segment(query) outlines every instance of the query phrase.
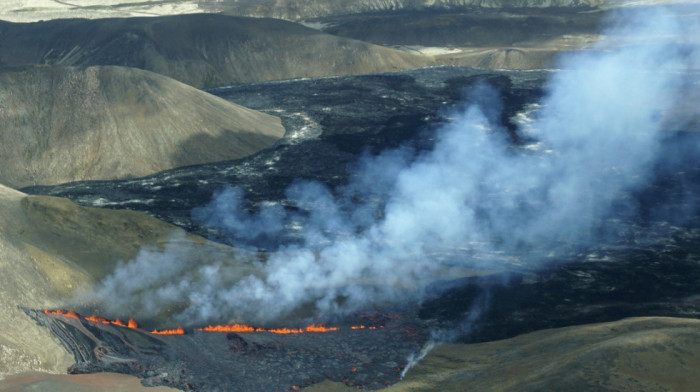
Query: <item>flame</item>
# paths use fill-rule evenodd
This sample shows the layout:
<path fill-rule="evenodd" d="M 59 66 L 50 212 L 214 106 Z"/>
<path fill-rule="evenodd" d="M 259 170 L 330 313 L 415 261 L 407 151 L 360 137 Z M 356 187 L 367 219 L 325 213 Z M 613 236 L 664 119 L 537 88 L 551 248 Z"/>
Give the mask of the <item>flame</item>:
<path fill-rule="evenodd" d="M 323 324 L 312 324 L 302 328 L 275 328 L 269 329 L 239 324 L 231 324 L 229 325 L 218 325 L 214 326 L 210 325 L 206 327 L 197 329 L 197 331 L 214 332 L 236 332 L 240 333 L 255 332 L 266 332 L 278 334 L 296 334 L 308 332 L 317 333 L 338 331 L 340 327 L 327 327 Z"/>
<path fill-rule="evenodd" d="M 60 309 L 53 311 L 46 309 L 44 311 L 45 314 L 55 315 L 59 315 L 62 316 L 76 319 L 80 319 L 81 316 L 76 312 L 74 310 L 70 310 Z"/>
<path fill-rule="evenodd" d="M 299 328 L 267 328 L 255 327 L 242 324 L 238 324 L 218 325 L 214 326 L 210 325 L 206 327 L 196 329 L 197 331 L 212 332 L 234 332 L 238 333 L 259 332 L 265 332 L 279 334 L 321 333 L 332 332 L 340 330 L 340 327 L 326 327 L 325 324 L 314 324 Z M 111 320 L 95 315 L 84 317 L 73 310 L 67 310 L 63 309 L 53 310 L 45 309 L 44 313 L 50 315 L 55 315 L 78 319 L 83 319 L 90 322 L 98 323 L 108 325 L 114 325 L 125 328 L 138 329 L 139 325 L 133 318 L 129 318 L 126 324 L 119 319 Z M 177 328 L 160 330 L 155 329 L 150 333 L 164 335 L 182 335 L 186 333 L 183 327 L 179 326 Z M 349 327 L 353 330 L 364 329 L 372 329 L 383 328 L 383 326 L 373 326 L 358 325 Z"/>
<path fill-rule="evenodd" d="M 133 318 L 129 318 L 127 325 L 119 319 L 111 320 L 107 319 L 103 317 L 94 315 L 85 317 L 82 316 L 73 310 L 67 310 L 63 309 L 53 310 L 45 309 L 43 313 L 50 315 L 57 315 L 77 319 L 83 319 L 90 322 L 99 323 L 107 325 L 114 325 L 127 328 L 136 329 L 138 328 L 138 324 Z"/>
<path fill-rule="evenodd" d="M 85 317 L 85 320 L 96 322 L 104 324 L 110 324 L 109 320 L 106 319 L 102 317 L 96 316 L 92 315 L 94 316 L 91 316 Z"/>
<path fill-rule="evenodd" d="M 112 324 L 123 327 L 129 327 L 119 319 L 117 319 L 110 322 L 112 323 Z"/>
<path fill-rule="evenodd" d="M 197 328 L 196 331 L 213 332 L 235 332 L 239 333 L 260 332 L 266 332 L 280 334 L 296 334 L 308 332 L 315 333 L 319 333 L 332 332 L 340 330 L 340 327 L 327 327 L 323 324 L 311 324 L 302 328 L 274 328 L 270 329 L 240 324 L 229 324 L 227 325 L 211 325 L 201 328 Z M 368 328 L 363 325 L 349 327 L 353 330 Z M 371 329 L 384 328 L 382 327 L 368 327 Z"/>
<path fill-rule="evenodd" d="M 296 334 L 301 333 L 304 331 L 301 329 L 296 329 L 282 328 L 278 328 L 276 329 L 270 329 L 266 331 L 268 332 L 278 334 Z"/>
<path fill-rule="evenodd" d="M 197 329 L 198 331 L 215 332 L 255 332 L 256 328 L 250 326 L 239 324 L 233 324 L 229 325 L 220 325 L 214 326 L 210 325 L 206 327 Z"/>
<path fill-rule="evenodd" d="M 305 328 L 305 332 L 330 332 L 339 330 L 339 327 L 326 327 L 322 324 L 312 324 L 306 327 Z"/>
<path fill-rule="evenodd" d="M 130 317 L 127 324 L 128 328 L 137 329 L 139 326 L 137 322 L 132 318 Z"/>
<path fill-rule="evenodd" d="M 150 332 L 153 334 L 166 335 L 181 335 L 185 334 L 185 329 L 180 326 L 178 326 L 178 327 L 174 329 L 170 329 L 160 330 L 160 331 L 156 329 Z"/>

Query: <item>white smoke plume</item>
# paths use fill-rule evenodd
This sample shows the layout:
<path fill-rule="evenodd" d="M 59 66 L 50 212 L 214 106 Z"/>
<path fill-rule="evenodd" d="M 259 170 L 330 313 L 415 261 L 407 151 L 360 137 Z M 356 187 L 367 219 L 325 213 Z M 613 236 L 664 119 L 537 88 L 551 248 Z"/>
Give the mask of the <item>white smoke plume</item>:
<path fill-rule="evenodd" d="M 471 91 L 479 103 L 451 115 L 452 121 L 437 132 L 434 150 L 418 154 L 408 149 L 392 150 L 360 160 L 348 185 L 333 191 L 316 182 L 299 181 L 286 192 L 308 216 L 299 217 L 270 202 L 255 215 L 242 211 L 243 191 L 233 188 L 220 191 L 211 204 L 195 212 L 198 218 L 245 243 L 250 240 L 278 235 L 285 227 L 300 226 L 301 242 L 279 246 L 260 267 L 262 273 L 240 277 L 217 272 L 217 266 L 190 266 L 195 272 L 182 279 L 181 264 L 163 261 L 172 255 L 150 251 L 117 269 L 98 289 L 95 297 L 106 304 L 116 298 L 143 313 L 168 304 L 163 298 L 186 299 L 187 307 L 177 316 L 184 322 L 207 322 L 224 314 L 229 320 L 264 321 L 289 314 L 304 305 L 324 314 L 348 311 L 381 301 L 391 301 L 434 281 L 446 262 L 435 255 L 467 250 L 448 262 L 484 268 L 481 252 L 497 250 L 518 251 L 526 264 L 542 261 L 526 255 L 528 250 L 562 243 L 581 244 L 595 240 L 595 225 L 610 211 L 611 203 L 628 190 L 645 183 L 658 154 L 667 114 L 679 103 L 688 69 L 698 69 L 698 28 L 659 8 L 649 12 L 619 13 L 614 16 L 623 23 L 610 28 L 601 43 L 594 49 L 563 57 L 561 68 L 548 82 L 548 90 L 534 121 L 518 131 L 538 141 L 524 148 L 514 148 L 507 140 L 497 120 L 498 95 L 484 86 Z M 168 284 L 162 287 L 163 275 L 177 268 L 168 278 Z M 146 271 L 160 271 L 153 280 Z"/>
<path fill-rule="evenodd" d="M 416 355 L 412 354 L 408 358 L 407 364 L 400 374 L 400 379 L 403 379 L 408 372 L 421 360 L 430 353 L 437 343 L 431 339 L 423 346 L 420 352 Z"/>

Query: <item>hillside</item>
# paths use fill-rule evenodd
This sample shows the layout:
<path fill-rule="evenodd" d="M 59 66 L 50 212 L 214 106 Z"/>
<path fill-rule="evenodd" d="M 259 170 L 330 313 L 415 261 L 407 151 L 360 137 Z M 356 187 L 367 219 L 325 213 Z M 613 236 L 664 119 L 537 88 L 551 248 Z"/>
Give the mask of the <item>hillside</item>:
<path fill-rule="evenodd" d="M 531 69 L 552 68 L 554 56 L 563 51 L 579 50 L 591 46 L 600 34 L 600 24 L 607 13 L 585 11 L 575 8 L 522 8 L 505 10 L 495 9 L 481 9 L 468 12 L 446 11 L 421 12 L 417 11 L 388 12 L 363 15 L 350 15 L 313 19 L 305 22 L 331 34 L 360 40 L 425 55 L 432 55 L 438 64 L 468 66 L 491 69 Z"/>
<path fill-rule="evenodd" d="M 21 311 L 17 309 L 18 305 L 39 309 L 60 306 L 77 289 L 104 277 L 121 260 L 131 260 L 147 245 L 159 247 L 167 243 L 180 248 L 182 252 L 192 251 L 189 257 L 194 261 L 204 259 L 231 260 L 233 249 L 210 243 L 201 238 L 183 234 L 178 228 L 141 213 L 126 211 L 115 211 L 81 207 L 65 199 L 40 196 L 30 196 L 0 185 L 0 299 L 0 361 L 0 375 L 32 371 L 63 373 L 73 362 L 72 356 L 51 337 L 48 330 L 37 325 Z"/>
<path fill-rule="evenodd" d="M 306 77 L 353 74 L 419 67 L 433 64 L 432 58 L 417 55 L 328 34 L 297 24 L 280 20 L 236 17 L 210 14 L 195 14 L 166 17 L 88 20 L 84 19 L 72 19 L 24 24 L 0 22 L 0 60 L 9 66 L 39 64 L 49 64 L 65 66 L 116 65 L 139 68 L 162 74 L 196 87 L 209 87 L 240 83 Z"/>
<path fill-rule="evenodd" d="M 320 29 L 328 33 L 382 45 L 396 46 L 401 45 L 418 45 L 428 47 L 466 47 L 479 48 L 502 47 L 535 47 L 549 41 L 559 39 L 563 36 L 599 35 L 601 21 L 604 17 L 605 12 L 583 12 L 577 9 L 540 8 L 536 9 L 498 10 L 481 10 L 469 12 L 446 11 L 442 12 L 424 12 L 412 11 L 377 13 L 360 16 L 350 15 L 317 19 L 324 23 Z"/>
<path fill-rule="evenodd" d="M 431 392 L 475 390 L 484 391 L 530 391 L 553 390 L 584 391 L 596 390 L 617 391 L 645 390 L 694 391 L 698 381 L 700 363 L 694 354 L 700 349 L 700 320 L 656 317 L 627 319 L 608 323 L 584 325 L 536 332 L 510 339 L 471 345 L 448 344 L 437 346 L 408 373 L 402 382 L 380 391 L 389 392 Z M 62 391 L 167 390 L 163 387 L 141 389 L 135 377 L 105 373 L 71 376 L 50 376 L 42 374 L 10 377 L 0 385 L 0 391 L 13 391 L 20 387 L 28 388 L 41 387 Z M 308 392 L 353 392 L 359 390 L 341 383 L 326 381 L 301 390 Z"/>
<path fill-rule="evenodd" d="M 492 9 L 515 8 L 565 8 L 596 7 L 604 5 L 610 1 L 603 0 L 551 0 L 547 1 L 535 0 L 394 0 L 366 0 L 348 1 L 340 0 L 318 1 L 290 0 L 265 0 L 261 1 L 249 0 L 240 1 L 236 0 L 225 0 L 210 6 L 202 6 L 203 9 L 211 9 L 237 15 L 266 16 L 291 20 L 298 20 L 307 18 L 391 11 L 418 10 L 473 10 L 477 8 Z"/>
<path fill-rule="evenodd" d="M 382 11 L 428 9 L 432 10 L 485 8 L 532 7 L 587 7 L 620 2 L 622 0 L 551 0 L 547 1 L 531 0 L 360 0 L 353 1 L 335 0 L 315 0 L 311 1 L 291 0 L 226 0 L 210 1 L 188 0 L 73 0 L 69 1 L 33 0 L 5 0 L 0 11 L 0 19 L 19 22 L 24 22 L 65 18 L 92 18 L 158 16 L 208 12 L 215 13 L 223 11 L 231 15 L 262 17 L 272 17 L 291 20 L 315 17 Z"/>
<path fill-rule="evenodd" d="M 700 21 L 697 0 L 1 0 L 0 19 L 0 391 L 217 391 L 396 392 L 505 391 L 642 391 L 695 392 L 700 384 Z M 139 321 L 138 327 L 91 317 Z M 41 309 L 75 309 L 79 316 Z"/>
<path fill-rule="evenodd" d="M 658 318 L 636 318 L 607 323 L 584 325 L 536 332 L 509 339 L 470 345 L 447 344 L 436 347 L 408 373 L 402 382 L 382 390 L 386 392 L 481 391 L 590 391 L 594 390 L 617 391 L 663 390 L 668 391 L 695 391 L 700 379 L 700 361 L 696 354 L 700 349 L 700 320 L 677 318 Z M 350 392 L 355 390 L 341 384 L 326 382 L 303 390 L 307 392 Z"/>
<path fill-rule="evenodd" d="M 176 167 L 244 157 L 270 146 L 283 136 L 284 130 L 278 118 L 236 105 L 166 77 L 142 70 L 111 66 L 82 68 L 64 67 L 35 67 L 0 70 L 0 113 L 0 122 L 4 125 L 0 137 L 0 183 L 17 188 L 38 184 L 55 184 L 80 180 L 115 179 L 141 176 Z"/>

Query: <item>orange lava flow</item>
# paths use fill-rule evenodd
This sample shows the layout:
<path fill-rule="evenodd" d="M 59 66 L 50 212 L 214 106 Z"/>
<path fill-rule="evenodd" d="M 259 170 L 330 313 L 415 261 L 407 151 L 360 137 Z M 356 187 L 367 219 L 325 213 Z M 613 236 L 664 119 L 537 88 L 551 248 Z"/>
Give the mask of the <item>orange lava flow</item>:
<path fill-rule="evenodd" d="M 218 325 L 214 326 L 210 325 L 206 327 L 197 329 L 198 331 L 213 332 L 236 332 L 240 333 L 255 332 L 266 332 L 278 334 L 296 334 L 308 332 L 313 333 L 318 333 L 338 331 L 340 327 L 327 327 L 323 324 L 312 324 L 302 328 L 274 328 L 270 329 L 250 326 L 241 324 L 231 324 L 229 325 Z"/>
<path fill-rule="evenodd" d="M 340 330 L 340 327 L 327 327 L 323 324 L 312 324 L 299 328 L 269 328 L 254 327 L 242 324 L 230 324 L 226 325 L 218 325 L 214 326 L 210 325 L 206 327 L 196 329 L 197 331 L 212 332 L 234 332 L 238 333 L 261 332 L 280 334 L 323 333 L 336 331 Z M 138 329 L 139 325 L 133 318 L 129 318 L 127 323 L 122 322 L 120 319 L 110 320 L 103 317 L 94 315 L 85 317 L 72 310 L 67 310 L 63 309 L 53 310 L 45 309 L 44 313 L 50 315 L 55 315 L 78 319 L 83 319 L 90 322 L 99 323 L 107 325 L 114 325 L 126 328 Z M 182 335 L 186 333 L 183 327 L 179 326 L 177 328 L 160 330 L 155 329 L 150 333 L 162 335 Z M 372 329 L 383 328 L 383 326 L 376 327 L 374 326 L 367 327 L 363 325 L 350 326 L 351 330 L 363 329 Z"/>
<path fill-rule="evenodd" d="M 91 316 L 85 317 L 85 320 L 96 322 L 104 324 L 110 324 L 109 320 L 108 320 L 105 318 L 92 315 L 94 316 Z"/>
<path fill-rule="evenodd" d="M 337 327 L 326 327 L 322 324 L 312 324 L 304 328 L 305 332 L 330 332 L 339 330 L 339 328 Z"/>
<path fill-rule="evenodd" d="M 176 327 L 178 328 L 172 329 L 159 330 L 153 329 L 155 330 L 151 331 L 152 334 L 167 335 L 181 335 L 185 334 L 185 329 L 180 326 Z"/>
<path fill-rule="evenodd" d="M 256 332 L 256 328 L 250 326 L 239 324 L 233 324 L 229 325 L 220 325 L 214 326 L 210 325 L 206 327 L 197 329 L 198 331 L 215 332 Z M 259 331 L 265 331 L 260 329 L 259 329 Z"/>
<path fill-rule="evenodd" d="M 62 316 L 76 319 L 80 319 L 81 316 L 76 312 L 72 310 L 68 310 L 60 309 L 54 311 L 46 309 L 44 311 L 45 314 L 56 315 L 58 315 Z"/>
<path fill-rule="evenodd" d="M 99 323 L 107 325 L 114 325 L 127 328 L 138 329 L 138 323 L 132 318 L 130 318 L 127 324 L 118 319 L 114 320 L 110 320 L 103 317 L 94 315 L 85 317 L 82 316 L 73 310 L 66 310 L 62 309 L 54 310 L 45 309 L 44 312 L 45 314 L 62 316 L 77 319 L 83 319 L 90 322 Z"/>
<path fill-rule="evenodd" d="M 127 326 L 130 328 L 135 329 L 139 327 L 138 323 L 132 318 L 129 318 Z"/>
<path fill-rule="evenodd" d="M 120 320 L 118 319 L 111 321 L 112 324 L 123 327 L 128 327 L 127 325 Z"/>

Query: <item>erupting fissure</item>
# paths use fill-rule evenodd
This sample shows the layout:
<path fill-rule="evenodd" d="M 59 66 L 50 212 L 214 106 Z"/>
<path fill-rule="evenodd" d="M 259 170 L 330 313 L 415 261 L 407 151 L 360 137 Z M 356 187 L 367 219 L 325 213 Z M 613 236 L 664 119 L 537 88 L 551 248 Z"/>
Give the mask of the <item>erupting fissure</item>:
<path fill-rule="evenodd" d="M 264 332 L 279 334 L 321 333 L 339 331 L 341 327 L 327 327 L 323 324 L 314 324 L 298 328 L 269 328 L 255 327 L 243 324 L 211 325 L 201 328 L 196 328 L 197 331 L 208 332 L 235 332 L 239 333 Z M 109 325 L 114 325 L 127 328 L 135 329 L 139 328 L 138 323 L 131 317 L 126 324 L 119 319 L 111 320 L 95 315 L 85 317 L 74 311 L 61 309 L 53 310 L 45 309 L 44 313 L 48 315 L 55 315 L 77 319 L 83 319 L 87 321 Z M 154 329 L 149 333 L 161 335 L 182 335 L 186 333 L 183 327 L 179 326 L 177 328 L 160 330 Z M 373 326 L 367 327 L 363 325 L 357 325 L 348 327 L 353 330 L 364 329 L 372 329 L 383 328 L 383 326 Z"/>
<path fill-rule="evenodd" d="M 238 324 L 232 324 L 228 325 L 218 325 L 214 326 L 210 325 L 206 327 L 197 329 L 198 331 L 215 332 L 236 332 L 240 333 L 253 332 L 266 332 L 280 334 L 293 334 L 309 332 L 313 332 L 317 333 L 322 332 L 329 332 L 338 331 L 340 327 L 327 327 L 323 324 L 312 324 L 302 328 L 274 328 L 270 329 Z"/>
<path fill-rule="evenodd" d="M 179 326 L 178 327 L 174 329 L 170 329 L 160 330 L 155 329 L 151 331 L 152 334 L 167 335 L 181 335 L 185 334 L 185 331 L 183 327 Z"/>
<path fill-rule="evenodd" d="M 45 309 L 43 313 L 50 315 L 57 315 L 76 319 L 80 319 L 82 318 L 88 321 L 109 325 L 115 325 L 128 328 L 135 329 L 139 328 L 138 324 L 133 318 L 129 318 L 127 323 L 122 322 L 120 319 L 111 320 L 95 315 L 83 317 L 79 314 L 73 310 L 66 310 L 62 309 L 54 310 Z"/>

